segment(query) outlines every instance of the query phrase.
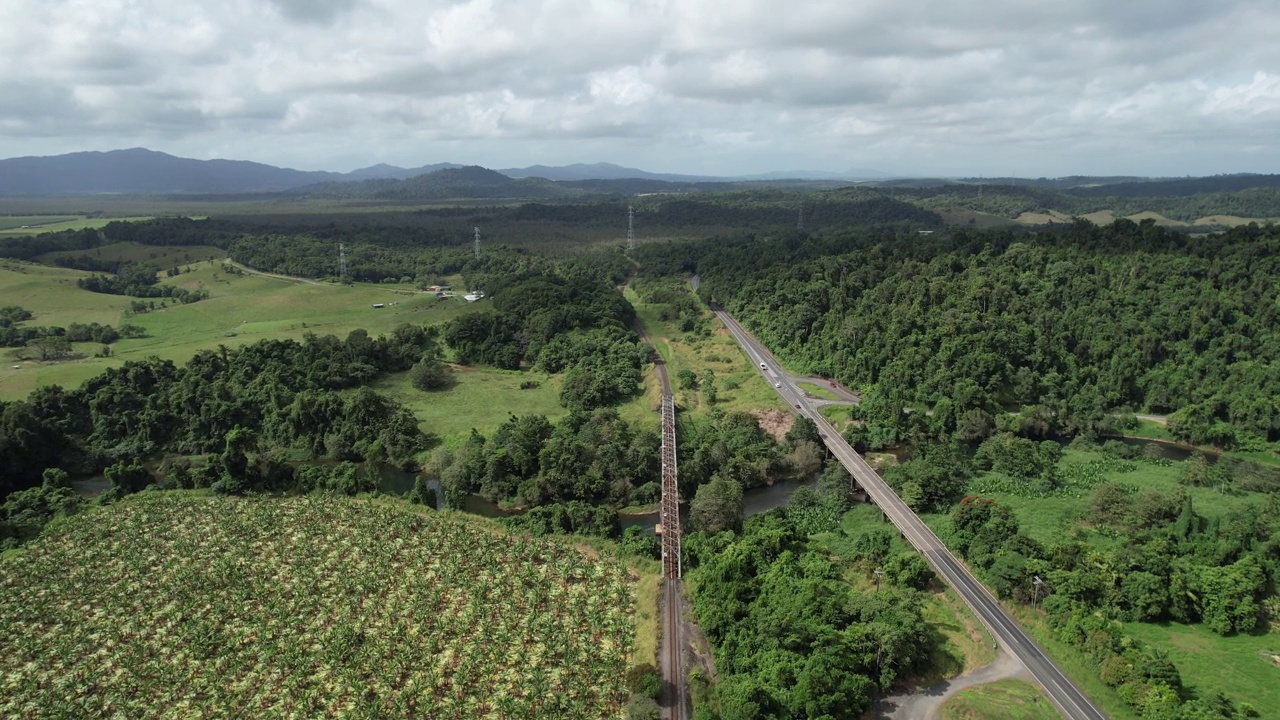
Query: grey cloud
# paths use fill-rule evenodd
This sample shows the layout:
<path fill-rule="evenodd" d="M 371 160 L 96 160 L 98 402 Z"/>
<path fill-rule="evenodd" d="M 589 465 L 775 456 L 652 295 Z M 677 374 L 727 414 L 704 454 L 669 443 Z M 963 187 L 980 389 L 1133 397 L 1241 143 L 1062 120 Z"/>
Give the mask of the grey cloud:
<path fill-rule="evenodd" d="M 341 13 L 349 11 L 357 5 L 357 0 L 267 0 L 270 4 L 274 6 L 287 18 L 294 21 L 308 23 L 327 24 L 331 22 Z"/>
<path fill-rule="evenodd" d="M 736 0 L 637 0 L 623 4 L 578 0 L 248 0 L 232 3 L 137 0 L 116 11 L 72 12 L 67 0 L 13 0 L 0 13 L 0 92 L 30 100 L 0 107 L 0 155 L 18 154 L 38 136 L 47 148 L 59 137 L 67 151 L 117 138 L 122 146 L 164 140 L 160 149 L 219 148 L 269 163 L 358 157 L 360 153 L 415 152 L 414 160 L 480 161 L 491 156 L 501 165 L 628 159 L 575 154 L 615 149 L 659 170 L 756 172 L 794 156 L 840 168 L 857 165 L 922 170 L 930 163 L 978 163 L 963 173 L 1010 172 L 1010 165 L 1040 163 L 1037 174 L 1095 172 L 1094 165 L 1172 163 L 1181 151 L 1194 172 L 1232 171 L 1224 162 L 1280 163 L 1280 151 L 1263 142 L 1280 118 L 1280 46 L 1269 36 L 1280 23 L 1280 6 L 1268 0 L 1081 0 L 1067 3 L 989 0 L 980 9 L 952 0 Z M 381 154 L 368 160 L 410 161 Z M 1214 166 L 1207 146 L 1224 159 Z"/>

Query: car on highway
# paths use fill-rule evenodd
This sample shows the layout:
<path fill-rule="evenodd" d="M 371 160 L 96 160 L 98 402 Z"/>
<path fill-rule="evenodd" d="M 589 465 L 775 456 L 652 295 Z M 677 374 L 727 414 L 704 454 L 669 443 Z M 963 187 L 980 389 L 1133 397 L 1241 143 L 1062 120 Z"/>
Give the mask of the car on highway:
<path fill-rule="evenodd" d="M 775 388 L 780 389 L 782 386 L 783 385 L 779 382 L 776 382 L 774 385 Z"/>
<path fill-rule="evenodd" d="M 801 409 L 801 405 L 800 404 L 796 404 L 795 407 L 797 410 Z"/>
<path fill-rule="evenodd" d="M 763 362 L 760 363 L 760 368 L 763 370 L 767 370 L 767 364 Z"/>
<path fill-rule="evenodd" d="M 836 388 L 836 383 L 833 381 L 832 380 L 829 384 L 831 388 Z"/>

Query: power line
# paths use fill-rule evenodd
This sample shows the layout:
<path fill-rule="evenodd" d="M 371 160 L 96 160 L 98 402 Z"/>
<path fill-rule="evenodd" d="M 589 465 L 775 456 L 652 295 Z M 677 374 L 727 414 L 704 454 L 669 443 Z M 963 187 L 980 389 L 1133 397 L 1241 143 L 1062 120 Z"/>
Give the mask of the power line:
<path fill-rule="evenodd" d="M 627 249 L 629 251 L 634 249 L 634 213 L 632 205 L 629 204 L 628 209 Z"/>

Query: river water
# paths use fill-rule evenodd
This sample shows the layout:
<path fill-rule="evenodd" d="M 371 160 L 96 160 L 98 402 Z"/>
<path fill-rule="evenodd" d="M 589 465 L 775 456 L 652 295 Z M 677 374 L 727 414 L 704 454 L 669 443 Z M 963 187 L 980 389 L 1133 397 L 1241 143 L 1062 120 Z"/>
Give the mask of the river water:
<path fill-rule="evenodd" d="M 744 490 L 744 516 L 748 517 L 766 512 L 786 504 L 796 489 L 803 486 L 816 487 L 817 479 L 805 481 L 786 481 Z M 378 491 L 391 494 L 407 494 L 413 487 L 417 474 L 381 464 L 377 470 L 379 478 Z M 1166 442 L 1136 438 L 1119 438 L 1123 442 L 1143 449 L 1153 445 L 1158 456 L 1174 461 L 1186 461 L 1196 450 Z M 463 499 L 460 510 L 485 517 L 498 518 L 519 514 L 523 511 L 502 508 L 480 496 L 468 494 Z M 658 521 L 658 512 L 647 514 L 621 514 L 619 519 L 623 530 L 637 525 L 652 534 Z M 102 476 L 72 482 L 81 497 L 92 498 L 110 486 Z M 427 487 L 436 491 L 438 509 L 443 508 L 445 498 L 438 480 L 427 480 Z M 900 460 L 907 455 L 905 447 L 888 450 Z M 1205 454 L 1210 461 L 1217 460 L 1217 455 Z M 681 506 L 682 518 L 687 511 L 688 504 Z"/>

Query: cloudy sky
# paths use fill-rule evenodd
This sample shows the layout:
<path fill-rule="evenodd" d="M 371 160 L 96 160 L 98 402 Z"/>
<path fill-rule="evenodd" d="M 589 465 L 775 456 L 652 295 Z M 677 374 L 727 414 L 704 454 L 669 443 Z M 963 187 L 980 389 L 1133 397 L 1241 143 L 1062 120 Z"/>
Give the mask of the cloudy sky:
<path fill-rule="evenodd" d="M 666 172 L 733 174 L 802 169 L 837 171 L 868 167 L 896 174 L 1053 176 L 1071 174 L 1174 175 L 1280 171 L 1280 3 L 1269 0 L 540 0 L 1 0 L 0 13 L 0 157 L 142 146 L 188 157 L 248 159 L 305 169 L 347 170 L 380 162 L 409 166 L 449 161 L 497 167 L 606 161 Z"/>

